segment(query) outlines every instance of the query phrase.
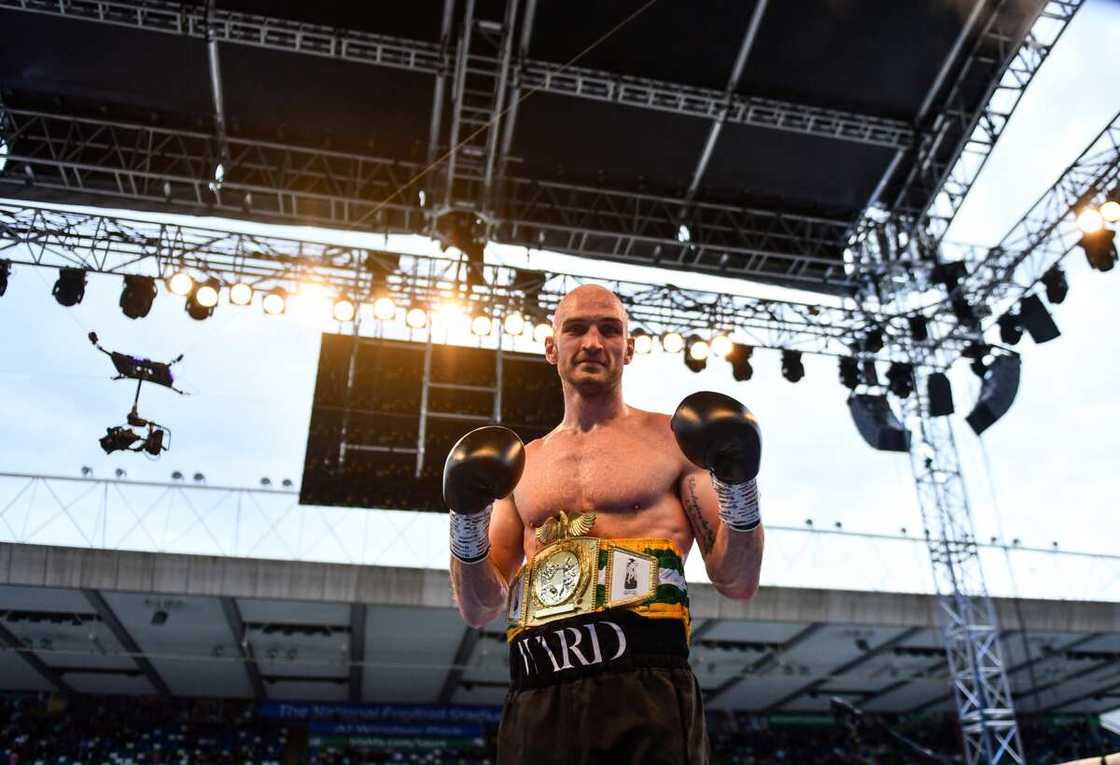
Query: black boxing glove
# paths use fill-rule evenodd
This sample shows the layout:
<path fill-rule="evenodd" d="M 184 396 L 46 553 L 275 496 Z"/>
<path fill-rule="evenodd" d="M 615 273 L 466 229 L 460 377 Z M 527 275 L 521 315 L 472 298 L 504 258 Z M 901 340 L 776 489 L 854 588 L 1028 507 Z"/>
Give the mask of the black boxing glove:
<path fill-rule="evenodd" d="M 490 549 L 488 530 L 493 501 L 510 495 L 522 475 L 525 460 L 523 443 L 513 430 L 499 426 L 485 426 L 471 431 L 462 437 L 451 449 L 445 462 L 443 477 L 443 497 L 450 510 L 450 542 L 451 554 L 463 563 L 476 563 L 485 559 Z"/>
<path fill-rule="evenodd" d="M 747 407 L 730 397 L 716 392 L 706 391 L 691 394 L 680 403 L 671 421 L 671 426 L 681 450 L 690 461 L 709 472 L 719 501 L 721 520 L 734 531 L 751 531 L 760 524 L 758 496 L 756 480 L 761 456 L 761 437 L 757 421 Z"/>

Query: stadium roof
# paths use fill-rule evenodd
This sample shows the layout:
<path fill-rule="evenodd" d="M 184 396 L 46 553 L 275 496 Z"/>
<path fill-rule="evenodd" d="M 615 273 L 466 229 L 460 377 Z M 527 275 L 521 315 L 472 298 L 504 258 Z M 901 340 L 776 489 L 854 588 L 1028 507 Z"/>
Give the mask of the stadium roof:
<path fill-rule="evenodd" d="M 381 231 L 434 232 L 438 216 L 450 210 L 481 214 L 493 240 L 581 255 L 725 274 L 825 291 L 844 285 L 843 248 L 868 205 L 879 199 L 896 212 L 921 213 L 945 179 L 998 80 L 1046 2 L 971 0 L 893 4 L 787 1 L 605 4 L 420 0 L 390 4 L 223 1 L 211 20 L 221 45 L 220 75 L 228 149 L 216 131 L 206 44 L 207 20 L 203 4 L 125 1 L 59 4 L 45 0 L 0 0 L 0 16 L 8 33 L 0 61 L 9 160 L 0 180 L 4 192 L 27 198 L 208 213 Z M 225 177 L 218 190 L 206 188 L 223 153 Z"/>
<path fill-rule="evenodd" d="M 78 692 L 336 701 L 495 704 L 503 699 L 507 674 L 505 645 L 497 622 L 481 632 L 465 628 L 451 603 L 446 571 L 80 549 L 1 543 L 0 548 L 0 640 L 8 650 L 0 652 L 0 676 L 4 690 L 72 689 Z M 694 618 L 693 667 L 712 707 L 774 711 L 826 711 L 833 695 L 874 711 L 943 711 L 951 709 L 934 599 L 927 596 L 768 587 L 748 604 L 723 599 L 708 584 L 691 586 Z M 997 599 L 1004 653 L 1019 710 L 1086 714 L 1114 708 L 1120 688 L 1120 604 Z"/>

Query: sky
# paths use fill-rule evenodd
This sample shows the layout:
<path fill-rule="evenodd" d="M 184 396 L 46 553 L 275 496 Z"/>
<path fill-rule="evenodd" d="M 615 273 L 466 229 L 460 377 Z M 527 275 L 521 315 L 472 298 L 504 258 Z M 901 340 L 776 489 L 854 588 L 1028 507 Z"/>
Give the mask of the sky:
<path fill-rule="evenodd" d="M 54 272 L 18 266 L 0 303 L 0 413 L 5 437 L 0 440 L 0 472 L 77 476 L 84 465 L 103 478 L 123 467 L 130 479 L 166 481 L 174 470 L 203 473 L 209 485 L 254 486 L 262 476 L 300 480 L 321 331 L 349 331 L 347 327 L 307 316 L 264 317 L 258 305 L 239 309 L 222 300 L 212 319 L 197 323 L 184 313 L 181 300 L 162 292 L 147 319 L 129 321 L 118 309 L 120 277 L 91 275 L 83 303 L 64 309 L 49 296 Z M 794 386 L 781 378 L 777 351 L 758 350 L 753 380 L 735 384 L 725 361 L 713 361 L 701 375 L 687 371 L 677 356 L 638 357 L 625 373 L 624 393 L 631 406 L 666 412 L 695 389 L 721 390 L 747 403 L 760 419 L 765 445 L 760 482 L 763 521 L 777 530 L 769 537 L 762 584 L 927 591 L 928 565 L 921 543 L 800 532 L 811 518 L 814 528 L 916 536 L 921 525 L 908 456 L 874 451 L 860 439 L 850 419 L 833 358 L 805 357 L 806 378 Z M 1095 273 L 1077 251 L 1066 260 L 1070 296 L 1052 311 L 1063 336 L 1040 347 L 1023 339 L 1023 379 L 1010 413 L 978 439 L 962 420 L 979 392 L 979 381 L 962 365 L 952 376 L 958 411 L 953 422 L 978 538 L 1018 539 L 1028 547 L 1115 554 L 1120 533 L 1118 460 L 1120 343 L 1113 329 L 1120 272 Z M 107 503 L 123 520 L 102 524 L 99 545 L 446 567 L 446 519 L 441 515 L 293 507 L 290 497 L 263 497 L 251 512 L 218 495 L 147 496 L 139 489 Z M 1120 2 L 1088 0 L 1031 85 L 954 224 L 949 239 L 991 245 L 1005 233 L 1120 108 Z M 97 442 L 107 425 L 122 423 L 134 394 L 131 384 L 111 381 L 111 364 L 85 340 L 93 329 L 107 347 L 157 359 L 185 355 L 175 371 L 189 397 L 154 388 L 143 392 L 140 411 L 172 429 L 171 451 L 154 461 L 135 454 L 104 455 Z M 1008 554 L 985 552 L 985 570 L 993 593 L 1120 599 L 1120 560 L 1036 553 Z M 0 538 L 59 544 L 89 544 L 101 515 L 79 483 L 56 488 L 67 515 L 44 488 L 26 492 L 26 480 L 0 479 Z M 563 256 L 491 246 L 489 259 L 642 280 L 660 277 L 643 268 L 584 262 Z M 805 300 L 804 293 L 673 273 L 675 284 Z M 381 237 L 297 228 L 300 235 L 384 246 Z M 433 253 L 431 243 L 393 239 L 389 244 Z M 691 556 L 689 578 L 705 579 L 698 555 Z M 140 531 L 126 516 L 146 518 Z M 144 502 L 163 502 L 145 515 Z"/>

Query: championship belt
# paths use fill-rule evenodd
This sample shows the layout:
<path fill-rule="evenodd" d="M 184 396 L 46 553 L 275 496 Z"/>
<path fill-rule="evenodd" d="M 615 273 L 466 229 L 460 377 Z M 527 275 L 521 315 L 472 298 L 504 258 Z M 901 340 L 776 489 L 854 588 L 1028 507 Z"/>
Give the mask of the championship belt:
<path fill-rule="evenodd" d="M 523 630 L 574 616 L 622 607 L 644 617 L 681 619 L 685 624 L 686 636 L 690 628 L 687 589 L 684 576 L 682 555 L 673 540 L 657 538 L 604 539 L 587 535 L 595 520 L 595 513 L 569 515 L 563 511 L 536 530 L 535 535 L 541 547 L 531 561 L 521 568 L 510 583 L 507 638 L 511 640 Z"/>

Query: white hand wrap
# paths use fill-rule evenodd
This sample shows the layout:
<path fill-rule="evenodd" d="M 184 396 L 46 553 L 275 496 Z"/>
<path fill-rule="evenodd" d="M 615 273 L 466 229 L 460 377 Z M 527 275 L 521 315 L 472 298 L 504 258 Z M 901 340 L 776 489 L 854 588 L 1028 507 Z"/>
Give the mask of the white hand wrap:
<path fill-rule="evenodd" d="M 730 484 L 720 481 L 714 473 L 710 473 L 713 486 L 718 498 L 720 519 L 732 530 L 739 532 L 750 532 L 760 524 L 760 518 L 758 492 L 756 479 L 752 479 L 744 483 Z"/>
<path fill-rule="evenodd" d="M 493 506 L 492 504 L 476 514 L 460 514 L 451 509 L 450 514 L 450 550 L 452 555 L 461 562 L 467 564 L 478 563 L 486 558 L 490 549 L 488 530 Z"/>

